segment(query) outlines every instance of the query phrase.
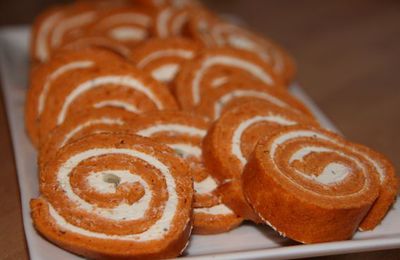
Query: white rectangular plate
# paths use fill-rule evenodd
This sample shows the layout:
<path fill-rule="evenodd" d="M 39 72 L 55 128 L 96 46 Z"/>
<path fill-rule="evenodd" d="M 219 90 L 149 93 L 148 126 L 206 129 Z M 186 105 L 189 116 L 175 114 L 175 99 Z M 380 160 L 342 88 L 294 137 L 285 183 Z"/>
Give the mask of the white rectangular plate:
<path fill-rule="evenodd" d="M 185 257 L 189 259 L 211 258 L 216 259 L 278 259 L 297 258 L 315 256 L 387 249 L 400 247 L 400 214 L 399 209 L 400 199 L 396 204 L 382 223 L 375 230 L 368 232 L 358 232 L 352 240 L 308 245 L 300 245 L 290 240 L 281 237 L 271 229 L 265 226 L 258 226 L 248 223 L 230 232 L 218 235 L 206 236 L 192 235 L 190 246 L 185 252 Z M 21 195 L 24 227 L 31 259 L 49 260 L 80 259 L 80 258 L 65 251 L 48 242 L 36 233 L 31 222 L 29 204 L 29 200 L 38 196 L 38 190 L 36 160 L 36 153 L 25 134 L 24 125 L 24 100 L 27 87 L 28 67 L 28 47 L 29 27 L 11 27 L 0 30 L 0 63 L 2 84 L 14 150 Z M 333 130 L 338 131 L 299 87 L 294 85 L 291 90 L 295 96 L 304 101 L 324 126 Z"/>

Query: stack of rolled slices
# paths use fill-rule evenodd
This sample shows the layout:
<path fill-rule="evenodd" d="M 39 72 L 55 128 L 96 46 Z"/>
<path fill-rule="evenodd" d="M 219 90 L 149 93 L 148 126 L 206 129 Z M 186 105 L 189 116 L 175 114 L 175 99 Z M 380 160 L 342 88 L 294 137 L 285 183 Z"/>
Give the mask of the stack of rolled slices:
<path fill-rule="evenodd" d="M 191 234 L 217 234 L 237 228 L 244 221 L 251 221 L 263 228 L 271 227 L 283 236 L 302 243 L 313 243 L 349 239 L 358 230 L 371 230 L 379 224 L 395 200 L 398 184 L 393 166 L 384 156 L 364 146 L 353 143 L 321 127 L 308 108 L 287 91 L 295 75 L 294 62 L 288 53 L 274 42 L 246 29 L 223 20 L 196 1 L 169 0 L 161 1 L 101 1 L 81 1 L 48 9 L 37 18 L 32 29 L 30 86 L 26 102 L 26 129 L 32 143 L 38 150 L 40 196 L 31 200 L 31 212 L 34 226 L 41 235 L 61 248 L 88 258 L 169 258 L 181 255 L 187 246 Z"/>

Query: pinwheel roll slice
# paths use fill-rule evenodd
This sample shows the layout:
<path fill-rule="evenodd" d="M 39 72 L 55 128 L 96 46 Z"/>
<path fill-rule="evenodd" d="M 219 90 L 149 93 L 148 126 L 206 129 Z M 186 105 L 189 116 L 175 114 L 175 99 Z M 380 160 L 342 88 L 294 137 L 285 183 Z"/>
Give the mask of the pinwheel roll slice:
<path fill-rule="evenodd" d="M 155 79 L 163 83 L 170 84 L 173 82 L 182 65 L 187 61 L 193 59 L 200 49 L 200 45 L 195 42 L 182 38 L 170 38 L 166 39 L 153 39 L 146 42 L 134 49 L 131 56 L 131 60 L 135 63 L 137 67 L 151 75 Z"/>
<path fill-rule="evenodd" d="M 261 100 L 268 102 L 274 105 L 294 111 L 308 116 L 312 116 L 312 114 L 307 107 L 285 90 L 269 87 L 257 81 L 245 80 L 238 79 L 231 82 L 224 83 L 219 87 L 205 90 L 203 95 L 207 98 L 202 99 L 199 105 L 195 109 L 196 113 L 203 115 L 211 119 L 216 120 L 225 112 L 230 110 L 237 106 L 250 101 Z"/>
<path fill-rule="evenodd" d="M 160 84 L 149 76 L 140 71 L 134 67 L 127 64 L 121 64 L 118 66 L 77 72 L 72 76 L 67 78 L 61 77 L 56 81 L 57 86 L 53 87 L 50 92 L 41 118 L 40 131 L 40 137 L 46 136 L 53 129 L 57 126 L 68 120 L 68 117 L 85 108 L 118 107 L 132 112 L 139 113 L 154 110 L 176 109 L 176 103 L 166 86 Z"/>
<path fill-rule="evenodd" d="M 241 187 L 240 178 L 244 167 L 255 146 L 261 137 L 269 136 L 275 131 L 287 126 L 300 124 L 313 125 L 318 125 L 312 118 L 272 104 L 264 101 L 252 101 L 236 107 L 226 112 L 216 121 L 208 132 L 203 144 L 203 155 L 206 166 L 210 169 L 210 173 L 223 184 L 219 190 L 223 201 L 239 215 L 255 222 L 260 222 L 259 218 L 254 214 L 252 210 L 247 204 L 241 191 Z"/>
<path fill-rule="evenodd" d="M 119 258 L 152 259 L 171 258 L 180 255 L 187 244 L 191 229 L 191 207 L 193 192 L 191 180 L 187 173 L 188 165 L 168 147 L 154 142 L 146 138 L 127 134 L 107 134 L 103 133 L 85 137 L 63 147 L 57 154 L 56 158 L 50 162 L 42 169 L 40 186 L 41 196 L 31 201 L 30 205 L 34 226 L 44 237 L 64 249 L 88 258 L 103 258 L 112 259 Z"/>
<path fill-rule="evenodd" d="M 137 115 L 136 113 L 119 108 L 113 107 L 103 107 L 101 108 L 89 108 L 82 111 L 78 112 L 68 120 L 55 129 L 43 140 L 42 145 L 39 150 L 39 167 L 42 168 L 46 162 L 53 160 L 58 150 L 67 144 L 88 135 L 106 132 L 124 132 L 128 131 Z"/>
<path fill-rule="evenodd" d="M 170 147 L 187 162 L 191 170 L 188 174 L 193 177 L 195 194 L 194 201 L 194 233 L 201 234 L 214 234 L 228 231 L 236 227 L 242 222 L 242 218 L 238 217 L 231 209 L 224 204 L 220 202 L 220 198 L 215 193 L 218 187 L 218 183 L 210 174 L 203 164 L 201 144 L 209 126 L 209 122 L 200 117 L 182 112 L 159 111 L 140 115 L 133 123 L 131 130 L 137 134 L 150 138 L 160 143 L 166 144 Z"/>
<path fill-rule="evenodd" d="M 25 122 L 28 133 L 32 142 L 36 147 L 38 144 L 39 129 L 40 119 L 42 114 L 49 94 L 60 78 L 69 78 L 78 71 L 89 70 L 95 68 L 117 66 L 121 63 L 126 63 L 123 59 L 112 53 L 104 50 L 93 48 L 88 48 L 78 51 L 67 51 L 57 54 L 47 62 L 33 67 L 30 76 L 30 84 L 26 100 L 25 111 Z"/>
<path fill-rule="evenodd" d="M 266 38 L 239 26 L 222 20 L 209 12 L 204 11 L 202 12 L 197 12 L 191 16 L 188 23 L 188 32 L 191 36 L 193 38 L 202 42 L 209 47 L 229 47 L 249 51 L 254 53 L 267 63 L 271 65 L 275 73 L 283 78 L 287 84 L 295 77 L 296 68 L 293 59 L 288 53 L 288 52 L 270 39 Z"/>
<path fill-rule="evenodd" d="M 378 174 L 371 163 L 363 156 L 359 152 L 357 147 L 337 135 L 318 128 L 299 126 L 294 126 L 282 130 L 273 135 L 260 140 L 244 170 L 242 177 L 243 190 L 247 200 L 264 222 L 272 227 L 282 235 L 303 243 L 312 243 L 350 239 L 378 196 L 380 187 Z"/>
<path fill-rule="evenodd" d="M 192 60 L 187 62 L 178 75 L 175 83 L 174 92 L 178 99 L 181 106 L 184 110 L 190 110 L 199 105 L 204 96 L 204 91 L 208 89 L 217 88 L 227 82 L 233 82 L 240 77 L 249 80 L 257 80 L 269 86 L 277 88 L 282 87 L 282 83 L 280 78 L 276 76 L 269 65 L 261 60 L 258 56 L 246 51 L 237 50 L 228 48 L 207 49 Z"/>

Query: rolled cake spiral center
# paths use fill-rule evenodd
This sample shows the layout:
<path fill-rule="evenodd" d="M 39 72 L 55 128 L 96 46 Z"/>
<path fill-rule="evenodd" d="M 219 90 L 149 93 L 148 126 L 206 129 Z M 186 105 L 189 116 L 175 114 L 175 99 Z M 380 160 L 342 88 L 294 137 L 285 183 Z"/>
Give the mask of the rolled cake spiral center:
<path fill-rule="evenodd" d="M 150 188 L 142 177 L 133 174 L 129 171 L 123 170 L 107 170 L 109 171 L 94 172 L 90 172 L 87 181 L 90 187 L 91 187 L 96 191 L 100 193 L 117 193 L 118 189 L 124 187 L 122 186 L 127 186 L 127 189 L 134 184 L 139 184 L 143 189 L 143 195 L 145 190 L 149 190 Z"/>
<path fill-rule="evenodd" d="M 55 177 L 47 176 L 53 184 L 49 185 L 43 192 L 53 192 L 53 195 L 48 196 L 50 204 L 59 213 L 53 217 L 61 223 L 66 221 L 80 230 L 81 228 L 95 232 L 105 232 L 116 235 L 138 234 L 134 236 L 139 240 L 151 240 L 164 235 L 168 230 L 177 206 L 177 192 L 175 188 L 175 182 L 169 171 L 168 167 L 156 158 L 150 155 L 131 149 L 102 148 L 89 150 L 76 154 L 65 161 L 59 168 Z M 164 231 L 152 230 L 155 225 L 161 225 Z M 53 190 L 54 185 L 59 188 Z"/>
<path fill-rule="evenodd" d="M 105 173 L 107 174 L 103 174 L 103 181 L 107 183 L 113 184 L 116 187 L 120 184 L 121 180 L 122 179 L 113 173 Z"/>
<path fill-rule="evenodd" d="M 148 201 L 151 194 L 149 191 L 153 189 L 152 187 L 147 184 L 147 173 L 142 176 L 135 174 L 133 170 L 122 170 L 118 169 L 114 170 L 107 169 L 98 171 L 93 171 L 85 172 L 85 168 L 84 170 L 74 170 L 71 176 L 71 184 L 75 193 L 79 195 L 84 200 L 99 207 L 112 209 L 123 203 L 130 205 L 139 202 Z M 108 162 L 112 158 L 102 159 L 102 160 Z"/>
<path fill-rule="evenodd" d="M 343 180 L 352 172 L 351 168 L 341 161 L 340 157 L 338 157 L 335 153 L 328 149 L 324 149 L 319 147 L 304 147 L 293 154 L 288 163 L 298 171 L 296 172 L 302 173 L 305 177 L 318 182 L 322 184 L 328 185 L 337 183 Z M 319 165 L 326 165 L 322 167 L 315 167 Z"/>
<path fill-rule="evenodd" d="M 338 197 L 355 196 L 362 193 L 369 184 L 368 170 L 357 155 L 348 150 L 344 149 L 341 144 L 336 142 L 327 136 L 311 131 L 300 131 L 283 135 L 273 140 L 269 154 L 271 161 L 282 177 L 289 179 L 291 184 L 298 189 L 315 195 L 329 197 Z"/>

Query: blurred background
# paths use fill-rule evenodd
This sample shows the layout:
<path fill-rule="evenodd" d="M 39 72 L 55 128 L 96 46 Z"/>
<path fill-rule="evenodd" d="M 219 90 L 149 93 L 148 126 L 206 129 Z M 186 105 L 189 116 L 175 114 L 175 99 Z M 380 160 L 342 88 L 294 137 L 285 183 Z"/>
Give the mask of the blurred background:
<path fill-rule="evenodd" d="M 317 104 L 342 132 L 345 136 L 354 141 L 362 143 L 386 154 L 394 163 L 398 170 L 400 167 L 400 0 L 341 0 L 329 1 L 307 0 L 292 1 L 288 0 L 273 1 L 265 0 L 202 0 L 206 5 L 219 13 L 235 15 L 246 23 L 248 27 L 273 39 L 282 45 L 295 57 L 298 67 L 297 80 Z M 0 185 L 0 234 L 1 248 L 0 259 L 28 259 L 21 222 L 19 196 L 12 151 L 2 98 L 0 104 L 0 157 L 2 161 L 2 175 L 3 181 Z M 49 6 L 56 3 L 66 3 L 71 1 L 39 0 L 0 0 L 0 26 L 30 24 L 36 15 Z M 400 249 L 387 251 L 326 257 L 322 259 L 400 259 Z"/>

